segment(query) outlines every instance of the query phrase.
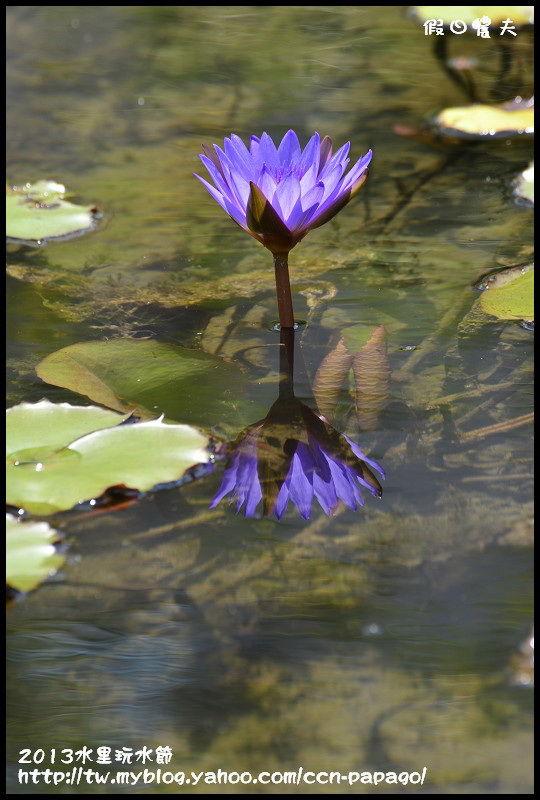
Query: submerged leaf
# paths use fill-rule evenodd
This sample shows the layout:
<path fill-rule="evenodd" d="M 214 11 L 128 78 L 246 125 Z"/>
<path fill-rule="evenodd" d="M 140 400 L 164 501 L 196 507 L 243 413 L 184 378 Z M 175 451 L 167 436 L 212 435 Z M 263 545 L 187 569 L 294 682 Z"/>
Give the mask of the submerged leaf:
<path fill-rule="evenodd" d="M 95 206 L 85 207 L 76 205 L 64 200 L 65 186 L 51 181 L 40 180 L 34 184 L 26 184 L 21 187 L 6 188 L 6 235 L 9 242 L 21 243 L 37 246 L 45 244 L 50 241 L 78 236 L 93 230 L 97 223 L 98 211 Z"/>
<path fill-rule="evenodd" d="M 388 402 L 390 374 L 387 352 L 387 340 L 385 328 L 381 325 L 374 331 L 366 344 L 355 354 L 353 362 L 353 370 L 355 382 L 356 402 L 356 412 L 359 423 L 362 429 L 367 431 L 376 430 L 380 413 Z"/>
<path fill-rule="evenodd" d="M 338 402 L 339 395 L 346 377 L 352 365 L 353 356 L 346 346 L 342 337 L 336 346 L 323 360 L 317 370 L 313 385 L 313 392 L 319 411 L 326 417 L 331 420 Z"/>
<path fill-rule="evenodd" d="M 363 348 L 370 340 L 374 334 L 375 330 L 372 325 L 361 323 L 356 323 L 358 324 L 349 325 L 343 328 L 341 333 L 346 346 L 350 353 L 353 355 Z"/>
<path fill-rule="evenodd" d="M 6 514 L 6 581 L 9 586 L 19 591 L 26 592 L 34 588 L 59 569 L 65 561 L 65 557 L 57 552 L 53 542 L 58 541 L 59 534 L 45 522 L 30 522 L 22 521 L 10 514 Z"/>
<path fill-rule="evenodd" d="M 89 397 L 93 401 L 122 412 L 134 411 L 146 418 L 155 417 L 157 413 L 163 413 L 170 419 L 180 419 L 198 424 L 214 424 L 231 408 L 227 390 L 215 391 L 219 387 L 233 386 L 235 402 L 239 397 L 241 388 L 241 376 L 236 368 L 202 352 L 148 340 L 132 339 L 111 339 L 113 340 L 82 342 L 66 347 L 49 355 L 38 364 L 36 371 L 42 380 Z"/>
<path fill-rule="evenodd" d="M 340 390 L 351 367 L 355 386 L 356 415 L 363 430 L 376 430 L 379 415 L 388 400 L 390 373 L 387 352 L 385 327 L 381 325 L 375 329 L 371 326 L 359 324 L 345 327 L 342 331 L 342 337 L 335 348 L 325 358 L 318 369 L 314 383 L 314 395 L 319 409 L 326 417 L 331 418 L 338 403 Z"/>
<path fill-rule="evenodd" d="M 178 481 L 193 465 L 210 462 L 207 437 L 197 429 L 187 425 L 171 425 L 159 420 L 110 427 L 110 419 L 104 423 L 109 426 L 84 432 L 81 436 L 73 438 L 72 431 L 80 422 L 80 409 L 73 407 L 47 405 L 47 425 L 39 425 L 44 417 L 43 402 L 7 410 L 7 427 L 9 449 L 7 455 L 7 504 L 43 515 L 69 509 L 80 503 L 100 497 L 110 487 L 120 485 L 146 492 L 159 484 Z M 31 447 L 26 429 L 27 424 L 33 431 Z M 48 429 L 55 429 L 54 445 Z M 111 415 L 95 407 L 92 412 Z M 118 424 L 122 422 L 122 416 L 114 415 Z"/>

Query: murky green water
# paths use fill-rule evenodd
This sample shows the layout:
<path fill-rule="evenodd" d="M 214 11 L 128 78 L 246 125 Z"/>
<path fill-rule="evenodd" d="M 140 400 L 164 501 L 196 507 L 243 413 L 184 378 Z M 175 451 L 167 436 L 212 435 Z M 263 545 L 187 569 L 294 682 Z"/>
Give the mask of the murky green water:
<path fill-rule="evenodd" d="M 26 792 L 16 779 L 20 749 L 113 748 L 172 747 L 171 771 L 353 770 L 428 771 L 423 787 L 396 787 L 395 793 L 529 793 L 531 789 L 531 689 L 519 683 L 526 666 L 519 649 L 531 629 L 531 426 L 511 423 L 532 410 L 532 334 L 512 321 L 476 324 L 474 280 L 496 266 L 524 263 L 532 254 L 531 212 L 512 203 L 510 183 L 531 157 L 531 142 L 507 139 L 442 148 L 395 135 L 394 124 L 418 126 L 441 107 L 466 101 L 432 58 L 432 43 L 399 7 L 141 7 L 12 7 L 8 12 L 8 181 L 16 184 L 48 176 L 66 184 L 83 203 L 98 203 L 106 215 L 100 230 L 86 237 L 35 249 L 10 246 L 8 257 L 8 404 L 41 399 L 82 403 L 81 396 L 44 384 L 34 372 L 38 360 L 68 344 L 123 335 L 202 348 L 228 360 L 239 372 L 234 386 L 214 386 L 229 399 L 220 419 L 202 405 L 189 420 L 233 434 L 264 415 L 276 396 L 277 336 L 267 328 L 276 317 L 271 255 L 236 227 L 193 178 L 201 142 L 221 142 L 224 135 L 267 132 L 280 137 L 291 126 L 305 143 L 314 130 L 351 143 L 354 159 L 373 147 L 373 167 L 362 193 L 334 221 L 310 234 L 290 255 L 296 314 L 310 322 L 300 337 L 306 369 L 298 378 L 297 394 L 310 403 L 313 374 L 340 329 L 355 322 L 386 327 L 392 381 L 389 400 L 375 431 L 361 433 L 346 402 L 339 423 L 388 472 L 382 500 L 328 519 L 318 508 L 306 524 L 293 509 L 281 521 L 244 519 L 224 504 L 209 512 L 221 473 L 181 488 L 152 495 L 122 510 L 94 515 L 64 514 L 55 519 L 70 547 L 64 573 L 14 605 L 8 614 L 8 689 L 9 793 Z M 453 38 L 451 52 L 470 49 L 481 61 L 477 87 L 488 99 L 499 57 L 491 42 Z M 179 793 L 186 786 L 63 786 L 53 793 Z M 301 785 L 296 792 L 351 793 L 393 790 L 358 785 Z M 227 785 L 219 792 L 253 794 L 253 786 Z M 289 793 L 290 786 L 258 786 L 258 793 Z M 217 793 L 202 782 L 188 793 Z M 52 793 L 41 783 L 31 793 Z"/>

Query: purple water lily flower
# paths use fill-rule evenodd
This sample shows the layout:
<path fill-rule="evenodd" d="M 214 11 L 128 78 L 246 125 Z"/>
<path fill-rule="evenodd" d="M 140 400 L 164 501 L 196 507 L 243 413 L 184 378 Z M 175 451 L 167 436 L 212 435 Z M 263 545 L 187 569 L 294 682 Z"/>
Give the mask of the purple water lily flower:
<path fill-rule="evenodd" d="M 356 162 L 347 174 L 349 141 L 333 154 L 331 137 L 326 136 L 321 140 L 318 132 L 313 135 L 302 151 L 295 131 L 289 130 L 277 148 L 269 135 L 251 136 L 249 151 L 237 134 L 224 139 L 224 150 L 214 144 L 214 150 L 203 144 L 204 155 L 200 156 L 215 185 L 196 175 L 214 198 L 238 225 L 268 248 L 275 255 L 288 253 L 310 230 L 322 225 L 334 217 L 358 191 L 367 177 L 367 169 L 372 157 L 371 150 Z"/>
<path fill-rule="evenodd" d="M 229 448 L 229 457 L 220 488 L 209 506 L 213 509 L 227 494 L 232 493 L 231 500 L 237 499 L 236 509 L 238 514 L 243 505 L 245 517 L 257 516 L 257 507 L 262 499 L 264 513 L 281 519 L 290 501 L 295 505 L 303 518 L 309 519 L 315 498 L 328 516 L 336 511 L 340 500 L 353 511 L 365 504 L 359 488 L 363 487 L 379 498 L 383 491 L 371 467 L 384 478 L 384 471 L 376 462 L 366 456 L 357 444 L 333 428 L 323 415 L 313 410 L 293 397 L 278 398 L 265 419 L 243 432 Z"/>

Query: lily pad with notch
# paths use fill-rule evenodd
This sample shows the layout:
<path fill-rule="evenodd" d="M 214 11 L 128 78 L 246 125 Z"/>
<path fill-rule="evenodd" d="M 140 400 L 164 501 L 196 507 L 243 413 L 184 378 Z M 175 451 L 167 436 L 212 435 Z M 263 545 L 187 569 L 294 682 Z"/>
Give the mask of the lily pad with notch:
<path fill-rule="evenodd" d="M 161 418 L 127 425 L 122 415 L 114 414 L 116 424 L 111 424 L 113 412 L 91 407 L 85 431 L 81 431 L 81 408 L 65 404 L 57 405 L 44 400 L 36 404 L 26 403 L 7 410 L 6 500 L 9 505 L 43 516 L 69 509 L 103 495 L 110 487 L 124 486 L 144 493 L 159 486 L 178 484 L 187 471 L 198 465 L 211 463 L 208 437 L 195 427 L 183 424 L 167 424 Z M 99 415 L 105 415 L 103 425 L 99 427 Z M 94 423 L 90 425 L 90 415 L 95 415 Z M 78 427 L 80 431 L 74 438 L 73 433 Z"/>

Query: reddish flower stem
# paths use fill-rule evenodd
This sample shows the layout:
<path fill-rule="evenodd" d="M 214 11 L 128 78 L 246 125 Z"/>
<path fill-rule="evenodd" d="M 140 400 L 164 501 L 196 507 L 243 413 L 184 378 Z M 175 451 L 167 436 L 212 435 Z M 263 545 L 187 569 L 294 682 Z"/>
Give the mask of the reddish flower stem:
<path fill-rule="evenodd" d="M 283 328 L 294 328 L 294 315 L 290 285 L 288 266 L 288 254 L 274 254 L 274 259 L 276 288 L 280 325 Z"/>

